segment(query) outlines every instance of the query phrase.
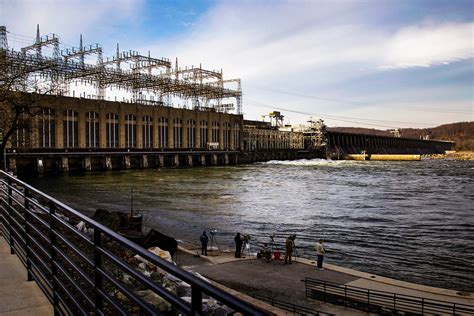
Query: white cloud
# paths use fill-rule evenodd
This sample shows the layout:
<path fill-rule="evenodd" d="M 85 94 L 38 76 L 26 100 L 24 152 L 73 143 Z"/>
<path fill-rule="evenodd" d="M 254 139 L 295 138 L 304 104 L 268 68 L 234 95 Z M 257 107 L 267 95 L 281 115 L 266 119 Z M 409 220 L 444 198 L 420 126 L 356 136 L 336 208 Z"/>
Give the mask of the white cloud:
<path fill-rule="evenodd" d="M 111 32 L 122 23 L 131 22 L 138 13 L 142 5 L 142 1 L 128 0 L 85 0 L 79 1 L 57 0 L 17 0 L 13 1 L 9 0 L 0 0 L 1 24 L 7 26 L 7 30 L 14 33 L 35 38 L 36 32 L 36 25 L 40 23 L 40 30 L 42 35 L 50 33 L 56 33 L 62 40 L 66 44 L 77 46 L 79 39 L 79 34 L 84 34 L 89 36 L 89 41 L 97 42 L 100 38 L 90 39 L 94 36 L 105 36 Z M 15 37 L 11 33 L 8 40 L 13 43 L 14 39 L 20 41 L 29 39 L 20 37 Z"/>
<path fill-rule="evenodd" d="M 128 47 L 144 53 L 151 49 L 152 55 L 167 57 L 174 61 L 174 57 L 178 57 L 180 66 L 202 64 L 205 69 L 223 69 L 225 78 L 242 78 L 244 97 L 244 110 L 248 118 L 256 118 L 270 109 L 258 107 L 258 101 L 282 107 L 317 113 L 330 107 L 324 98 L 342 99 L 341 105 L 328 110 L 335 114 L 344 107 L 344 99 L 370 103 L 370 93 L 377 93 L 376 88 L 360 85 L 364 91 L 347 91 L 347 83 L 355 81 L 363 82 L 364 78 L 374 74 L 395 73 L 385 70 L 411 68 L 450 64 L 473 57 L 473 23 L 447 23 L 432 17 L 430 25 L 411 18 L 410 26 L 399 21 L 385 24 L 383 17 L 391 14 L 390 9 L 372 2 L 330 1 L 263 2 L 243 1 L 234 2 L 224 1 L 218 3 L 193 23 L 185 33 L 155 42 L 143 42 L 142 47 Z M 43 1 L 25 0 L 14 1 L 0 0 L 7 9 L 3 10 L 2 23 L 17 34 L 34 34 L 36 23 L 40 23 L 43 32 L 57 32 L 66 43 L 76 45 L 79 32 L 85 34 L 87 43 L 91 41 L 108 41 L 105 36 L 113 36 L 113 41 L 121 41 L 121 48 L 129 43 L 140 42 L 140 33 L 134 34 L 130 30 L 121 34 L 113 34 L 120 25 L 122 30 L 127 23 L 132 26 L 140 21 L 140 12 L 144 7 L 143 3 L 131 0 L 101 1 L 88 0 L 77 2 L 47 0 Z M 260 86 L 321 97 L 321 100 L 261 91 Z M 390 95 L 385 95 L 385 102 L 397 103 L 397 94 L 401 95 L 406 91 L 396 90 Z M 356 111 L 357 105 L 349 104 L 345 107 Z M 159 28 L 161 23 L 157 20 L 155 25 L 146 26 Z M 105 51 L 110 53 L 115 47 L 106 47 Z M 450 91 L 444 94 L 449 99 Z M 137 28 L 132 28 L 134 32 L 139 32 Z"/>
<path fill-rule="evenodd" d="M 397 33 L 388 40 L 383 58 L 383 68 L 427 67 L 438 64 L 447 64 L 461 60 L 470 58 L 474 56 L 474 23 L 447 23 L 436 25 L 421 25 L 412 26 L 400 29 Z"/>
<path fill-rule="evenodd" d="M 233 77 L 241 76 L 248 80 L 266 80 L 270 78 L 283 77 L 299 72 L 313 72 L 333 66 L 339 67 L 343 65 L 350 68 L 353 76 L 363 73 L 395 68 L 421 67 L 450 63 L 473 56 L 473 23 L 418 25 L 406 27 L 393 32 L 362 23 L 356 18 L 341 20 L 340 16 L 353 8 L 348 5 L 334 6 L 321 12 L 321 5 L 310 3 L 267 5 L 258 5 L 245 3 L 237 6 L 225 2 L 214 8 L 199 20 L 192 31 L 177 38 L 156 44 L 153 51 L 159 54 L 179 57 L 181 65 L 202 63 L 207 67 L 223 67 L 226 74 Z M 324 73 L 324 76 L 332 77 L 331 73 Z M 151 49 L 148 44 L 145 49 Z"/>
<path fill-rule="evenodd" d="M 257 118 L 264 110 L 256 101 L 288 108 L 297 108 L 318 112 L 318 105 L 325 101 L 292 97 L 260 91 L 259 86 L 274 87 L 278 89 L 331 98 L 339 98 L 346 82 L 391 69 L 427 66 L 450 63 L 472 57 L 473 23 L 433 23 L 429 25 L 416 25 L 400 28 L 385 28 L 383 24 L 374 25 L 370 19 L 368 8 L 349 2 L 324 3 L 318 2 L 279 3 L 275 4 L 246 2 L 235 5 L 228 2 L 222 2 L 197 21 L 191 31 L 173 39 L 145 46 L 142 51 L 150 49 L 157 55 L 179 58 L 180 66 L 202 63 L 204 68 L 223 68 L 226 78 L 243 78 L 244 100 L 244 110 L 250 117 Z M 396 102 L 396 98 L 388 100 Z"/>

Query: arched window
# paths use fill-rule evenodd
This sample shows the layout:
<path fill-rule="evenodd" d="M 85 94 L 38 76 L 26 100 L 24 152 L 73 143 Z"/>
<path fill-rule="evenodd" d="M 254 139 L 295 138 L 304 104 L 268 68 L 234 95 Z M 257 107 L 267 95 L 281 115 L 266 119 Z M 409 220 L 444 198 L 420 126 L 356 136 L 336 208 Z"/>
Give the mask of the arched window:
<path fill-rule="evenodd" d="M 132 148 L 136 147 L 136 116 L 132 114 L 129 114 L 125 116 L 125 146 L 128 148 Z"/>
<path fill-rule="evenodd" d="M 23 123 L 25 124 L 23 128 L 18 128 L 14 133 L 12 136 L 12 141 L 13 147 L 20 148 L 24 148 L 31 147 L 31 127 L 30 129 L 31 124 L 30 119 L 28 119 L 26 115 L 22 113 L 19 118 L 19 122 Z"/>
<path fill-rule="evenodd" d="M 236 122 L 234 125 L 234 149 L 239 149 L 240 147 L 240 127 L 239 123 Z"/>
<path fill-rule="evenodd" d="M 195 135 L 196 124 L 194 120 L 191 119 L 187 121 L 188 128 L 187 126 L 188 132 L 188 142 L 187 147 L 190 148 L 194 148 L 195 146 L 196 133 Z"/>
<path fill-rule="evenodd" d="M 208 137 L 208 122 L 204 120 L 202 121 L 200 121 L 200 148 L 205 148 L 207 147 Z"/>
<path fill-rule="evenodd" d="M 142 138 L 143 148 L 152 148 L 153 144 L 153 120 L 151 116 L 144 116 L 143 119 Z"/>
<path fill-rule="evenodd" d="M 224 149 L 229 149 L 230 137 L 230 123 L 228 122 L 224 122 L 223 124 L 223 128 L 224 136 L 223 143 Z"/>
<path fill-rule="evenodd" d="M 86 147 L 93 148 L 99 147 L 99 115 L 97 112 L 91 111 L 86 113 Z"/>
<path fill-rule="evenodd" d="M 71 110 L 66 110 L 63 114 L 63 130 L 64 148 L 71 148 L 78 147 L 78 112 Z"/>
<path fill-rule="evenodd" d="M 173 132 L 174 148 L 181 148 L 182 146 L 182 120 L 178 118 L 175 118 L 173 121 Z"/>
<path fill-rule="evenodd" d="M 168 143 L 168 120 L 166 117 L 162 117 L 158 119 L 158 140 L 159 144 L 158 144 L 160 148 L 166 148 Z"/>
<path fill-rule="evenodd" d="M 43 108 L 39 116 L 39 143 L 41 148 L 48 148 L 55 147 L 56 131 L 55 117 L 55 113 L 53 109 L 49 108 Z"/>
<path fill-rule="evenodd" d="M 119 129 L 119 124 L 118 122 L 119 118 L 118 114 L 112 113 L 107 113 L 106 116 L 106 146 L 109 148 L 117 148 L 119 145 L 119 134 L 118 127 Z"/>
<path fill-rule="evenodd" d="M 217 143 L 219 143 L 220 139 L 219 134 L 219 122 L 215 121 L 212 124 L 212 142 Z"/>

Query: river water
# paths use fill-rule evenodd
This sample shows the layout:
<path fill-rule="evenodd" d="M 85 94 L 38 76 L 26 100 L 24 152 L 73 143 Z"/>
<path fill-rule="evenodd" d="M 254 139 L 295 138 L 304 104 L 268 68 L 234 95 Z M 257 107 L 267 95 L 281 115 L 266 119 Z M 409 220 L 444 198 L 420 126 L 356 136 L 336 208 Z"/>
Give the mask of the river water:
<path fill-rule="evenodd" d="M 233 248 L 233 237 L 237 231 L 250 234 L 252 251 L 256 251 L 259 244 L 270 241 L 270 236 L 274 234 L 276 242 L 282 245 L 286 236 L 296 234 L 297 254 L 302 257 L 315 258 L 315 241 L 323 237 L 327 253 L 324 261 L 337 265 L 412 282 L 464 291 L 474 292 L 474 161 L 424 160 L 416 162 L 330 161 L 316 160 L 278 161 L 249 165 L 201 168 L 121 171 L 57 176 L 23 177 L 29 183 L 85 213 L 93 212 L 96 208 L 129 211 L 131 207 L 131 193 L 133 189 L 133 209 L 142 210 L 147 224 L 178 239 L 197 243 L 203 230 L 217 229 L 216 240 L 220 247 Z"/>

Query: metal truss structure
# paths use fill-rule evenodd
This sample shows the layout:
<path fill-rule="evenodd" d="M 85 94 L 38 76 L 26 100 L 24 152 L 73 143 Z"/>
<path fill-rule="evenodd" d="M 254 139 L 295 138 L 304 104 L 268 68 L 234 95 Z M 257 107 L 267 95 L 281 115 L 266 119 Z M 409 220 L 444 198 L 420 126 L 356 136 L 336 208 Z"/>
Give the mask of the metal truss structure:
<path fill-rule="evenodd" d="M 224 80 L 222 71 L 208 70 L 198 67 L 179 67 L 177 58 L 174 67 L 168 58 L 157 58 L 141 55 L 135 51 L 120 52 L 118 44 L 115 56 L 104 59 L 102 46 L 98 44 L 84 46 L 81 35 L 79 48 L 60 50 L 60 38 L 54 34 L 42 37 L 37 26 L 36 42 L 17 51 L 8 48 L 7 31 L 5 26 L 0 26 L 0 54 L 3 70 L 8 74 L 22 73 L 25 77 L 36 76 L 49 83 L 53 94 L 62 95 L 67 94 L 70 84 L 75 81 L 91 85 L 95 88 L 97 92 L 94 98 L 105 99 L 106 88 L 116 88 L 123 89 L 132 94 L 131 102 L 161 105 L 165 104 L 164 100 L 169 100 L 176 98 L 192 101 L 194 108 L 211 108 L 216 111 L 223 112 L 228 112 L 235 109 L 233 103 L 222 104 L 223 99 L 234 98 L 237 106 L 237 114 L 242 114 L 242 95 L 240 79 L 230 79 Z M 47 46 L 54 48 L 52 56 L 44 56 L 41 49 Z M 95 55 L 97 59 L 96 63 L 85 62 L 86 56 Z M 227 83 L 237 83 L 237 89 L 230 89 L 223 86 Z"/>

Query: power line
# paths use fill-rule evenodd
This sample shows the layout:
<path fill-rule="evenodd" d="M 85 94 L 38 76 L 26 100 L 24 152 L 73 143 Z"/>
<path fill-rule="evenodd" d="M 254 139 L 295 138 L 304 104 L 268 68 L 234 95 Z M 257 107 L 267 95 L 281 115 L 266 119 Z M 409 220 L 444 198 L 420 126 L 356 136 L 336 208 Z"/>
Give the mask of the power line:
<path fill-rule="evenodd" d="M 383 124 L 383 122 L 398 124 L 426 125 L 426 126 L 430 127 L 433 125 L 428 123 L 412 122 L 406 122 L 385 120 L 381 120 L 362 118 L 343 116 L 339 116 L 327 114 L 315 113 L 290 109 L 277 106 L 271 105 L 258 101 L 250 99 L 246 97 L 247 100 L 260 104 L 260 107 L 263 107 L 271 109 L 284 111 L 299 114 L 311 116 L 315 116 L 327 119 L 348 123 L 359 124 L 379 127 L 388 128 L 399 128 L 401 125 L 393 125 Z M 381 124 L 377 124 L 376 122 L 382 122 Z"/>
<path fill-rule="evenodd" d="M 344 104 L 352 104 L 360 106 L 371 107 L 378 107 L 382 106 L 385 108 L 391 108 L 408 110 L 417 111 L 427 111 L 443 113 L 464 114 L 471 114 L 474 112 L 467 110 L 457 110 L 436 108 L 426 107 L 420 107 L 393 105 L 388 105 L 380 104 L 376 105 L 367 103 L 350 100 L 338 99 L 330 98 L 326 98 L 300 93 L 284 90 L 272 88 L 255 85 L 252 85 L 257 89 L 269 91 L 273 92 L 301 97 L 306 98 L 329 102 L 334 102 Z"/>

